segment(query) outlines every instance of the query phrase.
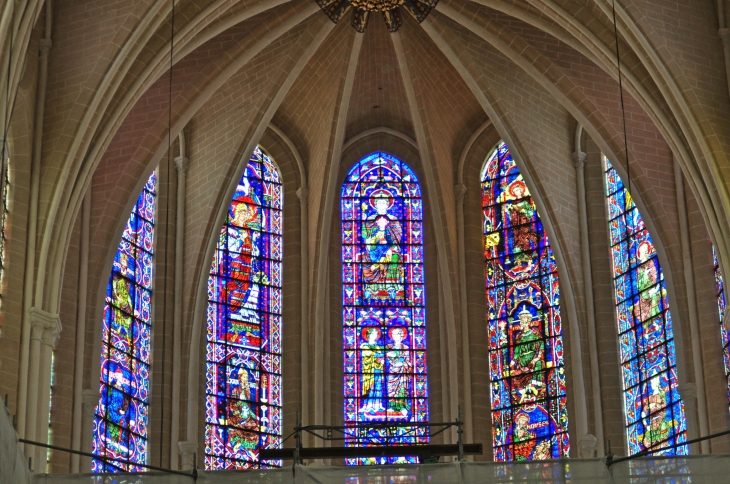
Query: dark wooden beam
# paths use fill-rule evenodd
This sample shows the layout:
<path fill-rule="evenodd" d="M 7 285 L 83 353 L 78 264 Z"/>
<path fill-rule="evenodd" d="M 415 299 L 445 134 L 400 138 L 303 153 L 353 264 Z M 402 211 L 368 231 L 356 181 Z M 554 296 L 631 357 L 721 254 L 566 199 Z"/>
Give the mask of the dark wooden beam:
<path fill-rule="evenodd" d="M 432 444 L 430 445 L 395 446 L 347 447 L 333 447 L 299 448 L 299 457 L 303 459 L 315 459 L 381 457 L 417 456 L 422 460 L 438 456 L 453 456 L 459 454 L 459 444 Z M 259 460 L 290 460 L 294 458 L 295 448 L 284 448 L 280 449 L 259 449 Z M 481 455 L 483 451 L 482 444 L 463 444 L 464 455 Z"/>

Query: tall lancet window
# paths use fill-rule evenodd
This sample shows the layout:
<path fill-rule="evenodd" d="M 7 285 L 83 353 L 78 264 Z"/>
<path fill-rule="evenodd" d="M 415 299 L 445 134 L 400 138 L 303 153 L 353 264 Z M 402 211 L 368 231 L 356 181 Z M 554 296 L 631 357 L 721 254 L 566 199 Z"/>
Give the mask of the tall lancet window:
<path fill-rule="evenodd" d="M 676 371 L 676 355 L 671 317 L 664 278 L 653 241 L 631 196 L 608 159 L 604 157 L 605 178 L 616 311 L 618 327 L 624 396 L 624 410 L 629 453 L 634 454 L 649 448 L 657 449 L 686 441 L 686 423 L 683 403 L 679 395 Z M 687 454 L 687 445 L 658 452 L 654 455 Z"/>
<path fill-rule="evenodd" d="M 426 332 L 423 254 L 423 207 L 418 179 L 410 167 L 395 157 L 384 153 L 374 153 L 355 164 L 348 174 L 341 191 L 343 282 L 343 315 L 345 424 L 350 425 L 420 422 L 428 422 L 428 389 L 426 355 Z M 407 427 L 365 427 L 348 430 L 345 443 L 352 446 L 428 444 L 428 432 L 425 428 Z M 380 464 L 418 461 L 404 453 L 404 457 L 350 459 L 347 464 Z"/>
<path fill-rule="evenodd" d="M 94 413 L 92 452 L 96 455 L 145 464 L 147 460 L 147 434 L 149 399 L 150 349 L 152 315 L 151 302 L 152 298 L 153 264 L 157 174 L 153 171 L 143 189 L 125 227 L 114 261 L 107 289 L 102 330 L 100 386 L 100 399 Z M 109 463 L 92 458 L 92 472 L 141 471 L 145 469 L 131 464 Z"/>
<path fill-rule="evenodd" d="M 282 227 L 283 189 L 279 170 L 271 158 L 257 146 L 253 153 L 235 191 L 225 223 L 220 232 L 208 282 L 205 468 L 210 470 L 267 468 L 281 465 L 279 461 L 259 461 L 258 449 L 281 447 L 281 397 Z"/>
<path fill-rule="evenodd" d="M 552 459 L 569 456 L 569 442 L 560 304 L 559 280 L 554 255 L 533 200 L 506 144 L 501 142 L 484 164 L 481 174 L 487 309 L 494 455 L 496 461 L 520 461 Z"/>
<path fill-rule="evenodd" d="M 716 293 L 721 331 L 721 338 L 723 349 L 723 355 L 728 391 L 730 400 L 730 328 L 725 324 L 726 306 L 726 298 L 724 286 L 724 281 L 715 248 L 713 243 L 712 249 L 716 289 Z"/>

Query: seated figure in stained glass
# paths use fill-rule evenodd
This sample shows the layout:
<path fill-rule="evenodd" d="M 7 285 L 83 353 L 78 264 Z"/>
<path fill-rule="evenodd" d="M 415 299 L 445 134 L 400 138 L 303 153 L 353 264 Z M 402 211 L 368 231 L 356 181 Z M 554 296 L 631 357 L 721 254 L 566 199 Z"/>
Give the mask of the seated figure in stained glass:
<path fill-rule="evenodd" d="M 362 272 L 366 302 L 373 304 L 391 304 L 396 300 L 403 300 L 405 291 L 404 287 L 403 270 L 400 251 L 400 246 L 403 229 L 400 222 L 389 212 L 394 203 L 393 194 L 383 189 L 372 193 L 369 202 L 375 211 L 364 224 L 362 236 L 367 249 L 363 252 L 365 265 Z"/>

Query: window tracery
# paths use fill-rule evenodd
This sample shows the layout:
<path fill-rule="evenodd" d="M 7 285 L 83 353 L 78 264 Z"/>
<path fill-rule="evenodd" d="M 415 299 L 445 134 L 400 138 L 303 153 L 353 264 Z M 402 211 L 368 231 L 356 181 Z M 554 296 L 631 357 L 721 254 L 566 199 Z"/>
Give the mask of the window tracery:
<path fill-rule="evenodd" d="M 147 432 L 149 400 L 150 349 L 152 315 L 151 311 L 157 175 L 154 171 L 150 176 L 137 201 L 126 225 L 114 261 L 107 289 L 102 330 L 102 345 L 100 383 L 100 400 L 94 412 L 92 454 L 115 459 L 121 459 L 143 464 L 147 462 Z M 145 469 L 131 464 L 109 463 L 92 458 L 92 472 L 141 471 Z"/>
<path fill-rule="evenodd" d="M 653 241 L 629 192 L 608 159 L 603 157 L 616 311 L 624 393 L 624 413 L 630 455 L 648 448 L 661 448 L 686 441 L 686 423 L 683 403 L 679 395 L 676 371 L 676 354 L 671 315 L 664 278 Z M 653 455 L 688 454 L 687 445 L 658 452 Z"/>
<path fill-rule="evenodd" d="M 569 455 L 569 439 L 560 305 L 560 288 L 556 264 L 550 243 L 528 189 L 505 143 L 501 142 L 483 165 L 481 176 L 485 265 L 494 457 L 498 461 L 554 459 Z"/>
<path fill-rule="evenodd" d="M 206 410 L 205 443 L 205 469 L 248 469 L 281 466 L 280 461 L 259 461 L 258 449 L 279 447 L 281 443 L 281 396 L 282 226 L 283 190 L 280 173 L 273 160 L 258 147 L 254 151 L 236 189 L 225 223 L 220 233 L 208 284 Z"/>
<path fill-rule="evenodd" d="M 345 424 L 428 422 L 428 389 L 426 355 L 425 283 L 423 261 L 423 207 L 419 182 L 411 168 L 400 160 L 386 153 L 378 152 L 358 161 L 349 172 L 341 191 L 343 287 L 343 312 Z M 346 431 L 346 444 L 360 446 L 425 444 L 429 441 L 426 428 L 410 427 L 368 427 Z M 403 456 L 395 458 L 364 458 L 348 460 L 348 464 L 382 464 L 400 462 L 418 462 L 416 457 Z"/>

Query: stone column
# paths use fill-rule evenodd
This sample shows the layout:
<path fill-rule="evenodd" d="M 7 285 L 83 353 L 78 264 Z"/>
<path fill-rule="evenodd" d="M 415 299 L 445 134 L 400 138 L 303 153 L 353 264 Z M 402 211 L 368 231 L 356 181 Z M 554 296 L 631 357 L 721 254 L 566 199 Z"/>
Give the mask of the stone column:
<path fill-rule="evenodd" d="M 309 425 L 309 385 L 310 381 L 309 374 L 309 282 L 308 215 L 308 187 L 304 184 L 297 190 L 296 194 L 300 201 L 300 212 L 301 236 L 300 240 L 301 250 L 301 340 L 301 367 L 301 394 L 302 398 L 301 425 L 305 426 Z M 305 433 L 302 436 L 302 446 L 309 446 L 310 439 L 309 434 Z"/>
<path fill-rule="evenodd" d="M 81 450 L 85 452 L 91 452 L 92 448 L 94 411 L 100 399 L 99 391 L 94 389 L 84 389 L 82 397 L 82 421 Z M 80 465 L 80 472 L 90 472 L 91 468 L 91 459 L 88 457 L 82 457 Z"/>
<path fill-rule="evenodd" d="M 31 358 L 39 358 L 39 377 L 36 384 L 31 380 L 28 384 L 37 388 L 37 395 L 35 440 L 41 442 L 48 442 L 51 382 L 53 359 L 53 347 L 58 340 L 62 327 L 58 314 L 50 313 L 34 307 L 31 311 L 31 320 L 34 330 L 35 336 L 41 336 L 37 344 L 30 347 L 38 346 L 38 352 L 37 357 L 31 350 Z M 46 469 L 47 449 L 37 446 L 35 453 L 37 465 L 34 465 L 34 471 L 44 473 Z M 29 409 L 28 415 L 32 414 Z"/>
<path fill-rule="evenodd" d="M 460 183 L 454 186 L 454 191 L 457 213 L 458 260 L 459 268 L 460 320 L 462 343 L 462 356 L 463 362 L 462 367 L 464 391 L 464 413 L 463 417 L 464 427 L 464 438 L 466 442 L 473 442 L 472 392 L 470 363 L 469 333 L 466 274 L 464 212 L 464 199 L 468 189 L 464 184 Z"/>
<path fill-rule="evenodd" d="M 597 451 L 599 456 L 604 454 L 603 422 L 597 342 L 591 262 L 590 244 L 588 227 L 587 206 L 585 194 L 585 173 L 586 153 L 582 151 L 576 146 L 577 151 L 572 154 L 577 177 L 577 189 L 583 273 L 585 307 L 588 336 L 594 419 L 594 425 L 596 436 L 589 434 L 579 437 L 579 453 L 581 458 L 594 458 Z M 576 143 L 581 139 L 578 135 Z"/>
<path fill-rule="evenodd" d="M 181 441 L 177 443 L 179 451 L 181 470 L 192 470 L 195 462 L 197 458 L 197 443 L 188 441 Z"/>
<path fill-rule="evenodd" d="M 702 357 L 701 339 L 697 306 L 693 263 L 689 230 L 689 224 L 686 206 L 686 197 L 684 185 L 684 178 L 679 164 L 675 161 L 674 168 L 680 239 L 683 261 L 683 269 L 687 298 L 688 312 L 692 353 L 692 367 L 695 386 L 696 403 L 695 408 L 697 413 L 691 417 L 695 419 L 698 425 L 695 431 L 688 427 L 688 435 L 692 432 L 697 437 L 709 434 Z M 709 439 L 698 444 L 702 454 L 710 453 Z M 689 420 L 689 407 L 686 411 Z"/>
<path fill-rule="evenodd" d="M 45 425 L 47 431 L 47 409 L 44 417 L 41 410 L 43 405 L 39 405 L 39 397 L 42 398 L 42 389 L 47 388 L 46 393 L 50 392 L 50 359 L 48 363 L 48 385 L 41 385 L 46 380 L 41 378 L 46 372 L 42 370 L 43 363 L 42 358 L 43 352 L 41 348 L 42 341 L 50 341 L 53 335 L 47 335 L 46 330 L 52 331 L 58 324 L 58 332 L 60 332 L 60 322 L 57 315 L 53 315 L 44 311 L 32 308 L 29 316 L 31 329 L 30 333 L 29 370 L 28 374 L 26 418 L 25 438 L 32 441 L 43 441 L 42 435 L 47 436 L 47 432 L 38 433 L 39 425 Z M 33 469 L 39 472 L 44 472 L 45 468 L 41 469 L 37 458 L 38 448 L 27 446 L 26 455 L 33 458 Z"/>
<path fill-rule="evenodd" d="M 173 314 L 173 343 L 171 416 L 171 449 L 175 446 L 179 438 L 179 428 L 181 373 L 181 346 L 182 324 L 183 286 L 184 258 L 185 214 L 186 184 L 186 174 L 190 159 L 184 156 L 184 138 L 181 133 L 180 138 L 181 156 L 174 158 L 177 170 L 177 201 L 176 212 L 174 293 Z M 171 450 L 170 457 L 170 468 L 178 470 L 178 454 Z"/>

